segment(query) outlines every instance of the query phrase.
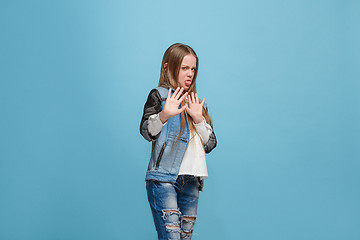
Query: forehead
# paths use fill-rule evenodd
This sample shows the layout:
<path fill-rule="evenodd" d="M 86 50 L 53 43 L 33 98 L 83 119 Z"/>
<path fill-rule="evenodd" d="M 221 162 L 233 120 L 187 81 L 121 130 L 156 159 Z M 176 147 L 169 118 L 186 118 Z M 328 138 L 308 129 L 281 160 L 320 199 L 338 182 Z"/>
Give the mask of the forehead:
<path fill-rule="evenodd" d="M 195 67 L 196 65 L 196 60 L 195 56 L 191 55 L 193 54 L 189 54 L 185 56 L 184 57 L 181 64 L 184 65 Z"/>

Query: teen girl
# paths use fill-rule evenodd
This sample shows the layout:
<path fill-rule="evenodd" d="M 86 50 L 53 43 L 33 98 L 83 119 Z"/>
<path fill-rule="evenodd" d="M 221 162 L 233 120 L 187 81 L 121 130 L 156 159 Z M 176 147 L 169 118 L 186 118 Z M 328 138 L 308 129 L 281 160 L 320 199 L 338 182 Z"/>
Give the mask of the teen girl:
<path fill-rule="evenodd" d="M 205 157 L 205 153 L 209 153 L 212 149 L 216 147 L 217 141 L 212 126 L 212 122 L 205 103 L 205 98 L 200 101 L 196 92 L 196 81 L 198 66 L 198 57 L 192 48 L 183 44 L 177 43 L 170 46 L 164 54 L 161 69 L 159 85 L 150 91 L 144 110 L 140 126 L 140 132 L 145 139 L 152 142 L 152 152 L 146 175 L 146 184 L 147 194 L 159 239 L 191 239 L 194 224 L 196 220 L 198 197 L 203 185 L 203 179 L 208 176 Z"/>

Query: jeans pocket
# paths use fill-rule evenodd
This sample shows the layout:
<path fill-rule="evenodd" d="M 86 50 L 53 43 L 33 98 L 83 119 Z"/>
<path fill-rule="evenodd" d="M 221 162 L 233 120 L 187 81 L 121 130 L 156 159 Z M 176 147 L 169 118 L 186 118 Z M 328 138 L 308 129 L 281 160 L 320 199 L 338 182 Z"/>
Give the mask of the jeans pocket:
<path fill-rule="evenodd" d="M 146 180 L 146 189 L 149 191 L 151 191 L 151 189 L 157 188 L 159 183 L 158 182 L 158 181 L 151 179 L 150 180 Z"/>

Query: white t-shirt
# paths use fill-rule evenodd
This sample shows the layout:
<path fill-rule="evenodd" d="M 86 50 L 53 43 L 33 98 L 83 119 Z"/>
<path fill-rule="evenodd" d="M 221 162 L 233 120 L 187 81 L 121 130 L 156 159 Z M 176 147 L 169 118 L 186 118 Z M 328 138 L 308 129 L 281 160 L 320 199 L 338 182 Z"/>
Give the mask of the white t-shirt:
<path fill-rule="evenodd" d="M 205 152 L 201 142 L 201 140 L 205 143 L 207 142 L 212 132 L 211 126 L 208 123 L 207 124 L 204 117 L 203 121 L 197 124 L 193 123 L 198 133 L 195 132 L 194 136 L 190 130 L 190 140 L 182 161 L 178 175 L 189 175 L 198 176 L 202 179 L 208 177 L 208 175 L 205 156 Z M 154 136 L 158 134 L 161 130 L 163 126 L 167 123 L 163 124 L 159 118 L 159 114 L 154 114 L 149 117 L 148 126 L 148 130 L 150 134 Z"/>

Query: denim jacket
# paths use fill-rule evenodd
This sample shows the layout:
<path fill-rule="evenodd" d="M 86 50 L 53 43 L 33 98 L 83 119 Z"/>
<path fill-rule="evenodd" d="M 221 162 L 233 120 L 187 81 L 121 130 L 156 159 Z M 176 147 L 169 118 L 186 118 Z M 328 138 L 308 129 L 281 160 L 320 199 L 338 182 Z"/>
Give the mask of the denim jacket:
<path fill-rule="evenodd" d="M 184 110 L 186 123 L 184 131 L 177 142 L 177 140 L 181 125 L 181 116 L 179 114 L 168 119 L 167 123 L 163 126 L 162 130 L 155 136 L 151 135 L 148 130 L 148 120 L 149 116 L 161 112 L 166 100 L 168 92 L 168 88 L 159 87 L 152 89 L 145 104 L 143 115 L 140 126 L 140 134 L 147 140 L 155 143 L 151 156 L 147 171 L 145 180 L 149 180 L 151 179 L 166 182 L 170 182 L 175 183 L 177 178 L 181 163 L 188 145 L 190 134 L 187 114 Z M 208 141 L 204 143 L 205 153 L 208 153 L 217 146 L 216 136 L 213 130 Z M 207 110 L 205 102 L 203 107 Z M 174 91 L 172 88 L 172 95 Z"/>

